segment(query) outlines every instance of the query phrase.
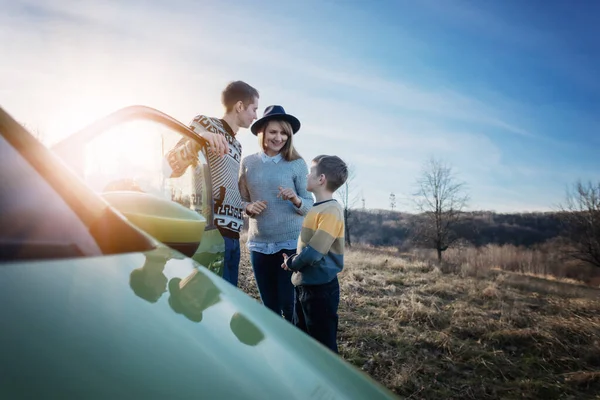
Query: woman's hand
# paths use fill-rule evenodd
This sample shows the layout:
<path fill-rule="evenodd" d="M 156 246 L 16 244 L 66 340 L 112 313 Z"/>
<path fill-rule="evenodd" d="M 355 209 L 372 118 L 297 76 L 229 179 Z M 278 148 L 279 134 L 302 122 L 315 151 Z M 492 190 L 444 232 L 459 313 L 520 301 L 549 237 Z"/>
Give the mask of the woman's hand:
<path fill-rule="evenodd" d="M 246 209 L 246 213 L 249 215 L 258 215 L 267 208 L 267 202 L 265 201 L 257 201 L 251 203 L 247 205 Z"/>
<path fill-rule="evenodd" d="M 277 197 L 279 197 L 283 200 L 290 200 L 296 207 L 300 207 L 302 203 L 301 204 L 301 200 L 297 195 L 293 189 L 289 188 L 284 188 L 281 186 L 279 186 L 279 193 Z"/>

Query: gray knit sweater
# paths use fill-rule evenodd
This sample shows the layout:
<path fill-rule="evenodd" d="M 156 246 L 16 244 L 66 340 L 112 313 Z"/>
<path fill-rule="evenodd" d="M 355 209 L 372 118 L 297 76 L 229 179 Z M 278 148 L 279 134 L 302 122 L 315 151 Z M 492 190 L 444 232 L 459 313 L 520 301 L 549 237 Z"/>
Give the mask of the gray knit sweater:
<path fill-rule="evenodd" d="M 246 157 L 241 161 L 239 180 L 239 187 L 243 203 L 243 210 L 251 202 L 262 200 L 267 201 L 267 207 L 259 216 L 249 217 L 248 240 L 253 242 L 266 243 L 274 243 L 298 239 L 304 217 L 311 208 L 314 202 L 312 194 L 306 190 L 308 168 L 306 162 L 302 159 L 291 161 L 281 160 L 277 163 L 271 161 L 263 162 L 260 152 Z M 279 186 L 286 188 L 292 188 L 302 200 L 301 208 L 296 207 L 291 201 L 278 198 Z"/>

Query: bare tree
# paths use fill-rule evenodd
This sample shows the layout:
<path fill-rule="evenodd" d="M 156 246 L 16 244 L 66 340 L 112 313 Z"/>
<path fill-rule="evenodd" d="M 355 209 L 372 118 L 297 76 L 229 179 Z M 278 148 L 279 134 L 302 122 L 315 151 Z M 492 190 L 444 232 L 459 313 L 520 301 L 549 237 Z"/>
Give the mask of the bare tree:
<path fill-rule="evenodd" d="M 354 165 L 350 164 L 348 167 L 348 177 L 345 183 L 336 192 L 336 196 L 343 208 L 344 212 L 345 236 L 345 242 L 350 247 L 352 246 L 351 237 L 351 225 L 352 209 L 360 199 L 360 193 L 357 193 L 354 183 L 356 176 L 356 170 Z"/>
<path fill-rule="evenodd" d="M 452 167 L 432 157 L 424 164 L 421 174 L 417 180 L 418 191 L 414 194 L 417 209 L 421 212 L 422 222 L 418 225 L 415 235 L 417 241 L 436 249 L 438 261 L 442 261 L 442 254 L 457 238 L 453 229 L 463 216 L 463 212 L 469 200 L 469 196 L 466 192 L 465 182 L 459 182 L 453 172 Z"/>
<path fill-rule="evenodd" d="M 567 256 L 593 266 L 600 267 L 600 181 L 596 183 L 589 182 L 585 183 L 578 181 L 567 192 L 566 199 L 566 203 L 560 206 L 560 216 L 565 228 L 565 236 L 567 237 L 569 244 L 565 251 Z"/>

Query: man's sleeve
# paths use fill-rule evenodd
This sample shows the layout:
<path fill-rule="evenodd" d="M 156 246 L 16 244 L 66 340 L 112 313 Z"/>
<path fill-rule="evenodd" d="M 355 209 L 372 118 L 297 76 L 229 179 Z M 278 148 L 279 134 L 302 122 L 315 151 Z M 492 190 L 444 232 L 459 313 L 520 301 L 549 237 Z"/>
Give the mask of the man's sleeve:
<path fill-rule="evenodd" d="M 177 142 L 177 143 L 166 155 L 163 164 L 163 176 L 170 178 L 174 178 L 179 177 L 184 174 L 185 170 L 191 165 L 196 166 L 198 159 L 198 153 L 201 149 L 200 145 L 193 140 L 184 137 Z M 198 115 L 191 121 L 189 126 L 191 130 L 201 136 L 207 131 L 207 126 L 209 126 L 209 118 L 203 115 Z"/>
<path fill-rule="evenodd" d="M 173 178 L 181 176 L 190 165 L 196 165 L 198 158 L 198 151 L 200 150 L 200 146 L 190 139 L 186 138 L 183 138 L 166 154 L 165 159 L 166 163 L 163 166 L 163 173 L 166 177 Z"/>

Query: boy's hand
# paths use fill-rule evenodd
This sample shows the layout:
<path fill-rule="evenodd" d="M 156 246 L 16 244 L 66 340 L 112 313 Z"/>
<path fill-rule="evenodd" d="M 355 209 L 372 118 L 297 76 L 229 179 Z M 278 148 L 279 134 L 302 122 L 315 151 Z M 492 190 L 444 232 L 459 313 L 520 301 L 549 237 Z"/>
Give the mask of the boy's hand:
<path fill-rule="evenodd" d="M 205 130 L 198 133 L 204 138 L 204 139 L 208 141 L 209 145 L 208 150 L 214 154 L 222 157 L 228 153 L 228 143 L 226 139 L 223 135 L 217 134 Z"/>
<path fill-rule="evenodd" d="M 280 193 L 276 196 L 284 200 L 289 200 L 298 208 L 301 204 L 301 200 L 297 195 L 293 189 L 289 188 L 284 188 L 281 186 L 278 187 Z"/>
<path fill-rule="evenodd" d="M 288 259 L 288 255 L 284 253 L 283 254 L 283 258 L 284 262 L 282 263 L 281 268 L 282 268 L 287 271 L 292 271 L 287 267 L 286 263 Z"/>
<path fill-rule="evenodd" d="M 267 208 L 267 202 L 265 201 L 257 201 L 249 204 L 246 208 L 246 212 L 250 215 L 258 215 Z"/>

